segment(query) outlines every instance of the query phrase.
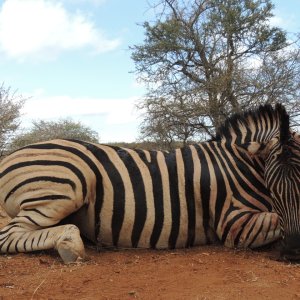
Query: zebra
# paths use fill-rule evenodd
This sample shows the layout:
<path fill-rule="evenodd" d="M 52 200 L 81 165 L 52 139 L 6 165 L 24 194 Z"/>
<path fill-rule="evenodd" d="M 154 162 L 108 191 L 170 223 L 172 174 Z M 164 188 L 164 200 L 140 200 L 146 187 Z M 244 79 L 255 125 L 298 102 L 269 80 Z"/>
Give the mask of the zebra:
<path fill-rule="evenodd" d="M 12 220 L 0 232 L 0 253 L 28 252 L 55 248 L 65 263 L 73 262 L 86 256 L 81 235 L 100 247 L 174 249 L 220 242 L 227 247 L 254 248 L 282 239 L 284 244 L 282 254 L 290 258 L 298 258 L 300 249 L 300 194 L 299 190 L 300 166 L 300 136 L 290 130 L 288 113 L 280 103 L 275 106 L 266 105 L 228 118 L 212 140 L 193 144 L 170 151 L 151 151 L 124 148 L 75 140 L 52 140 L 25 146 L 6 157 L 0 164 L 0 203 Z"/>

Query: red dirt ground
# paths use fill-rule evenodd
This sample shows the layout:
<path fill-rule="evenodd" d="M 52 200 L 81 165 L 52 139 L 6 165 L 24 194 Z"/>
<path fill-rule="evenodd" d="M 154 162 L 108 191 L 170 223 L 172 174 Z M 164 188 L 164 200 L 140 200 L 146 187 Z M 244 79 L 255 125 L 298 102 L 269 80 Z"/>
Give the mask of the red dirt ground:
<path fill-rule="evenodd" d="M 63 264 L 55 251 L 26 254 L 8 255 L 0 255 L 0 300 L 5 299 L 173 299 L 191 299 L 198 300 L 215 299 L 300 299 L 300 265 L 276 260 L 277 254 L 275 250 L 254 251 L 246 250 L 233 250 L 218 246 L 197 247 L 190 249 L 171 251 L 137 250 L 103 251 L 99 253 L 92 247 L 88 245 L 87 250 L 90 260 L 86 262 L 68 265 Z M 1 211 L 0 218 L 0 225 L 3 226 L 8 220 Z"/>

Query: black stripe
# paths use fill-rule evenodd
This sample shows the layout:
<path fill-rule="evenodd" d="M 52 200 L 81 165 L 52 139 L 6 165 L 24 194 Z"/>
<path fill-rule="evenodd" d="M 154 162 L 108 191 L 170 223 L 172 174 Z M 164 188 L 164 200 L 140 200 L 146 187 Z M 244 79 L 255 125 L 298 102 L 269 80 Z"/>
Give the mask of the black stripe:
<path fill-rule="evenodd" d="M 250 126 L 245 126 L 246 130 L 246 135 L 244 141 L 244 143 L 247 143 L 251 142 L 251 137 L 252 133 L 249 127 Z"/>
<path fill-rule="evenodd" d="M 208 235 L 210 216 L 209 210 L 210 202 L 210 185 L 211 183 L 209 170 L 207 161 L 203 151 L 200 147 L 199 145 L 194 145 L 197 151 L 201 164 L 200 185 L 200 191 L 202 207 L 203 217 L 203 227 L 205 235 L 206 240 L 206 244 L 207 243 L 211 242 L 208 240 Z"/>
<path fill-rule="evenodd" d="M 236 139 L 235 144 L 241 145 L 242 143 L 241 144 L 242 138 L 242 134 L 240 126 L 236 126 L 234 129 L 237 136 L 236 135 Z"/>
<path fill-rule="evenodd" d="M 11 190 L 6 196 L 4 202 L 6 202 L 10 196 L 20 188 L 26 185 L 27 184 L 40 181 L 48 181 L 56 183 L 65 184 L 67 184 L 71 186 L 74 191 L 76 186 L 74 182 L 68 179 L 55 177 L 47 176 L 39 176 L 37 177 L 33 177 L 28 179 L 21 182 L 13 188 Z"/>
<path fill-rule="evenodd" d="M 257 141 L 255 138 L 254 142 L 255 141 L 261 142 L 262 140 L 262 136 L 263 138 L 262 134 L 264 129 L 263 129 L 264 127 L 262 123 L 262 119 L 261 117 L 258 119 L 257 120 L 258 125 L 260 125 L 261 128 L 259 129 L 257 126 L 257 131 L 256 129 L 257 135 Z"/>
<path fill-rule="evenodd" d="M 44 232 L 43 229 L 40 234 L 38 240 L 37 245 L 38 247 L 42 236 Z"/>
<path fill-rule="evenodd" d="M 94 220 L 95 228 L 95 240 L 99 239 L 98 238 L 100 227 L 100 212 L 102 208 L 103 202 L 103 193 L 104 195 L 103 186 L 103 181 L 101 173 L 96 165 L 88 156 L 77 149 L 72 147 L 65 146 L 58 144 L 47 143 L 45 144 L 38 144 L 27 146 L 28 148 L 37 149 L 42 149 L 49 150 L 58 149 L 66 151 L 71 153 L 81 158 L 90 168 L 94 173 L 96 177 L 96 194 L 95 199 L 96 197 L 95 204 L 95 222 Z M 93 152 L 96 147 L 90 143 L 78 141 L 71 141 L 78 144 L 79 144 L 85 147 L 89 151 Z"/>
<path fill-rule="evenodd" d="M 137 164 L 132 157 L 127 151 L 123 149 L 118 149 L 118 155 L 122 160 L 129 173 L 130 178 L 132 185 L 134 194 L 135 208 L 135 218 L 131 237 L 132 247 L 137 247 L 146 219 L 147 215 L 147 210 L 145 188 L 145 183 L 142 177 L 141 172 Z"/>
<path fill-rule="evenodd" d="M 15 252 L 18 253 L 19 253 L 18 245 L 19 241 L 20 243 L 21 237 L 16 241 L 15 248 Z"/>
<path fill-rule="evenodd" d="M 13 238 L 8 244 L 6 249 L 6 253 L 9 253 L 9 249 L 14 240 Z"/>
<path fill-rule="evenodd" d="M 251 234 L 252 233 L 256 223 L 254 221 L 252 225 L 251 226 L 251 227 L 248 232 L 245 238 L 245 240 L 246 242 L 249 238 Z M 252 216 L 253 218 L 253 213 Z"/>
<path fill-rule="evenodd" d="M 247 211 L 243 211 L 236 215 L 231 219 L 227 222 L 226 226 L 222 233 L 222 237 L 221 240 L 223 244 L 224 244 L 231 229 L 231 228 L 235 223 L 236 222 L 245 215 L 250 213 Z"/>
<path fill-rule="evenodd" d="M 232 156 L 235 162 L 236 166 L 233 165 L 228 155 L 233 151 L 230 145 L 225 145 L 226 149 L 219 147 L 222 159 L 220 160 L 222 164 L 223 169 L 225 172 L 229 182 L 234 195 L 244 206 L 257 210 L 262 210 L 256 206 L 252 203 L 243 197 L 239 190 L 237 189 L 236 185 L 233 181 L 228 169 L 232 172 L 233 175 L 239 183 L 243 190 L 247 192 L 252 198 L 258 201 L 265 206 L 268 211 L 272 211 L 272 206 L 268 201 L 255 191 L 248 186 L 248 185 L 236 170 L 239 169 L 240 173 L 244 174 L 247 180 L 262 193 L 266 195 L 269 194 L 266 188 L 254 175 L 248 164 L 247 164 L 235 156 Z M 228 167 L 226 167 L 225 162 L 227 163 Z"/>
<path fill-rule="evenodd" d="M 261 234 L 263 227 L 265 219 L 264 218 L 260 226 L 252 240 L 248 246 L 250 249 L 252 245 L 255 241 L 259 235 L 260 234 Z"/>
<path fill-rule="evenodd" d="M 9 228 L 5 230 L 1 230 L 0 233 L 0 235 L 2 235 L 8 232 L 13 228 L 21 228 L 21 226 L 17 224 L 19 223 L 17 222 L 11 222 L 5 227 L 9 226 Z"/>
<path fill-rule="evenodd" d="M 188 217 L 188 236 L 186 244 L 186 247 L 190 247 L 194 245 L 195 235 L 196 217 L 195 212 L 195 208 L 194 185 L 194 165 L 192 157 L 192 155 L 190 147 L 186 147 L 181 149 L 184 166 L 185 180 L 185 194 L 187 207 Z"/>
<path fill-rule="evenodd" d="M 48 230 L 43 242 L 43 246 L 44 245 L 48 237 L 50 230 Z"/>
<path fill-rule="evenodd" d="M 44 217 L 48 218 L 52 218 L 43 213 L 39 210 L 35 208 L 22 208 L 23 211 L 35 212 L 39 214 Z"/>
<path fill-rule="evenodd" d="M 159 168 L 157 160 L 157 156 L 158 152 L 153 151 L 149 154 L 151 154 L 151 164 L 149 164 L 149 169 L 152 179 L 153 192 L 155 212 L 155 221 L 152 233 L 150 239 L 150 247 L 155 248 L 160 236 L 163 227 L 164 217 L 164 213 L 163 192 L 162 179 L 162 175 Z"/>
<path fill-rule="evenodd" d="M 31 250 L 33 250 L 33 244 L 35 240 L 35 237 L 33 237 L 31 243 Z"/>
<path fill-rule="evenodd" d="M 91 151 L 96 158 L 102 165 L 106 171 L 110 179 L 113 186 L 114 195 L 113 204 L 112 228 L 113 242 L 114 246 L 117 246 L 121 229 L 123 223 L 125 210 L 125 190 L 124 183 L 118 171 L 113 162 L 111 162 L 106 152 L 92 144 L 84 143 L 84 144 L 89 151 Z"/>
<path fill-rule="evenodd" d="M 38 227 L 42 227 L 30 217 L 28 216 L 24 216 L 20 215 L 20 216 L 17 217 L 20 218 L 24 218 L 28 220 L 32 223 Z"/>
<path fill-rule="evenodd" d="M 0 239 L 0 241 L 2 241 L 7 240 L 13 233 L 14 235 L 14 231 L 10 233 Z"/>
<path fill-rule="evenodd" d="M 215 205 L 214 210 L 214 228 L 216 232 L 219 223 L 222 212 L 227 195 L 227 191 L 223 175 L 217 162 L 216 157 L 217 156 L 218 157 L 217 151 L 215 143 L 210 143 L 211 149 L 212 150 L 210 150 L 206 143 L 202 145 L 209 156 L 213 167 L 216 179 L 215 185 L 217 186 L 217 192 Z M 224 165 L 223 168 L 224 170 Z"/>
<path fill-rule="evenodd" d="M 10 172 L 17 169 L 29 166 L 61 166 L 69 169 L 77 176 L 80 181 L 82 186 L 83 200 L 86 198 L 87 191 L 87 187 L 86 183 L 85 178 L 80 170 L 72 164 L 64 161 L 60 161 L 42 160 L 35 160 L 33 161 L 26 161 L 15 164 L 10 166 L 6 169 L 0 174 L 0 178 L 1 178 Z M 75 190 L 75 187 L 72 189 Z"/>
<path fill-rule="evenodd" d="M 27 248 L 26 244 L 28 240 L 27 238 L 26 238 L 23 243 L 24 252 L 28 251 L 27 250 Z"/>
<path fill-rule="evenodd" d="M 241 148 L 237 147 L 235 149 L 238 153 L 238 154 L 241 158 L 243 162 L 247 165 L 252 165 L 254 164 L 253 157 L 251 158 L 249 157 L 249 153 L 245 152 L 245 150 L 243 149 L 248 149 L 246 148 L 250 145 L 248 144 L 244 144 Z M 256 165 L 255 168 L 255 169 L 258 174 L 259 172 L 260 171 L 256 169 Z M 264 171 L 261 171 L 261 175 L 262 173 Z M 245 145 L 245 148 L 244 147 Z"/>
<path fill-rule="evenodd" d="M 239 245 L 240 238 L 245 228 L 246 227 L 253 216 L 253 213 L 249 212 L 249 215 L 243 223 L 234 241 L 234 246 L 237 247 L 238 247 L 238 243 Z M 245 240 L 246 242 L 246 239 Z"/>
<path fill-rule="evenodd" d="M 266 230 L 266 234 L 264 239 L 266 240 L 267 237 L 270 231 L 271 225 L 272 225 L 272 221 L 269 221 L 268 229 Z"/>
<path fill-rule="evenodd" d="M 176 156 L 175 152 L 172 152 L 168 153 L 164 153 L 169 176 L 169 185 L 171 202 L 172 224 L 171 230 L 169 238 L 169 248 L 174 249 L 176 246 L 176 244 L 179 232 L 180 224 L 180 203 L 178 187 L 178 172 L 177 167 Z"/>
<path fill-rule="evenodd" d="M 263 140 L 267 141 L 265 140 L 270 140 L 271 136 L 270 135 L 272 131 L 272 129 L 273 131 L 276 125 L 275 122 L 277 118 L 275 119 L 274 120 L 274 116 L 272 112 L 271 111 L 267 111 L 267 117 L 269 120 L 270 124 L 269 126 L 267 122 L 266 124 L 265 133 L 265 139 Z"/>
<path fill-rule="evenodd" d="M 54 200 L 70 200 L 71 198 L 67 196 L 63 195 L 46 195 L 46 196 L 30 198 L 24 200 L 20 202 L 20 206 L 21 206 L 26 203 L 31 202 L 39 201 Z M 41 214 L 40 211 L 39 213 Z M 26 210 L 25 208 L 24 210 Z"/>
<path fill-rule="evenodd" d="M 0 244 L 0 252 L 4 253 L 4 251 L 2 251 L 2 248 L 6 242 L 9 236 L 7 236 L 6 238 L 5 236 L 5 241 L 4 242 Z M 1 239 L 1 241 L 2 241 L 2 240 Z"/>
<path fill-rule="evenodd" d="M 0 242 L 1 242 L 8 239 L 9 235 L 10 237 L 12 233 L 13 235 L 13 232 L 9 234 L 1 238 L 0 237 Z"/>
<path fill-rule="evenodd" d="M 258 121 L 256 117 L 253 117 L 252 119 L 255 126 L 255 130 L 256 129 L 254 132 L 253 141 L 258 141 L 258 142 L 261 140 L 258 140 L 258 132 L 259 134 L 258 125 Z"/>
<path fill-rule="evenodd" d="M 144 150 L 138 149 L 131 149 L 134 151 L 138 154 L 142 161 L 147 165 L 150 163 L 148 161 L 145 153 Z"/>

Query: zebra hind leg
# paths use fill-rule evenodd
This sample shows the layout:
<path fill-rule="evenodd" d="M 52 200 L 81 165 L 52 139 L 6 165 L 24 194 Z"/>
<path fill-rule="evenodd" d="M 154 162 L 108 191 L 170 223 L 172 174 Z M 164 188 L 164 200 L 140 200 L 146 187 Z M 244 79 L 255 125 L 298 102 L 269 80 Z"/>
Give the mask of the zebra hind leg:
<path fill-rule="evenodd" d="M 55 248 L 65 263 L 71 263 L 77 261 L 78 259 L 82 259 L 85 258 L 85 254 L 84 245 L 80 236 L 80 233 L 78 227 L 74 225 L 65 225 L 57 227 L 63 229 L 63 232 L 61 236 L 59 236 L 55 243 Z"/>
<path fill-rule="evenodd" d="M 26 215 L 21 210 L 20 213 L 7 225 L 0 231 L 0 253 L 7 253 L 29 252 L 33 251 L 51 249 L 56 248 L 64 263 L 71 263 L 76 261 L 77 259 L 85 257 L 84 245 L 82 241 L 78 227 L 70 224 L 45 228 L 45 226 L 41 226 L 41 215 L 39 215 L 39 223 L 33 218 Z"/>

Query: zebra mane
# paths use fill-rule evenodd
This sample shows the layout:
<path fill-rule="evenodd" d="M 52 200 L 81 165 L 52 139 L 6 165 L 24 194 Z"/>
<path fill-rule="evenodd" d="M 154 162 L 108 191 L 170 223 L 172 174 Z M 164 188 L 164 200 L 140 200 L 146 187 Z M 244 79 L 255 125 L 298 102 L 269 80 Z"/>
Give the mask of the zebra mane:
<path fill-rule="evenodd" d="M 258 142 L 266 142 L 275 136 L 280 137 L 281 144 L 284 145 L 288 143 L 290 135 L 289 126 L 289 117 L 283 105 L 277 103 L 274 109 L 270 104 L 262 105 L 255 109 L 247 111 L 243 113 L 237 113 L 226 119 L 224 124 L 217 131 L 215 140 L 218 141 L 225 140 L 229 142 L 235 139 L 235 143 L 247 143 L 255 141 Z"/>
<path fill-rule="evenodd" d="M 280 141 L 282 145 L 287 145 L 289 141 L 290 137 L 290 127 L 289 116 L 286 111 L 284 107 L 280 104 L 278 104 L 277 103 L 276 108 L 281 119 L 280 134 Z"/>

